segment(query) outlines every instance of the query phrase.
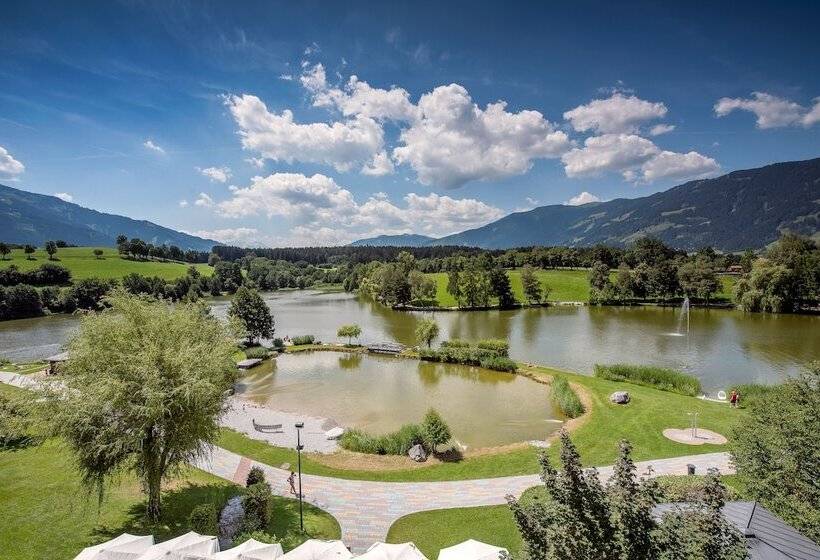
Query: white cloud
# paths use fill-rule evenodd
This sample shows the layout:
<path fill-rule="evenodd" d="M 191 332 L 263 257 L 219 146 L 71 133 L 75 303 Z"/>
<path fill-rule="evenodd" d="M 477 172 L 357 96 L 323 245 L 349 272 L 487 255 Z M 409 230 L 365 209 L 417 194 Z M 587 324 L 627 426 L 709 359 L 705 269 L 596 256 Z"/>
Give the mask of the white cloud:
<path fill-rule="evenodd" d="M 752 112 L 756 117 L 756 126 L 761 129 L 765 129 L 790 126 L 801 126 L 808 127 L 820 121 L 820 98 L 814 98 L 814 105 L 810 108 L 805 107 L 793 101 L 764 92 L 753 92 L 750 98 L 731 98 L 725 97 L 718 100 L 714 106 L 714 110 L 717 117 L 723 117 L 736 110 L 742 110 Z"/>
<path fill-rule="evenodd" d="M 265 162 L 264 158 L 259 158 L 249 157 L 251 158 L 246 158 L 244 161 L 248 163 L 254 167 L 258 169 L 262 169 L 264 167 L 265 163 Z"/>
<path fill-rule="evenodd" d="M 536 206 L 539 204 L 539 200 L 535 199 L 531 197 L 526 197 L 525 199 L 528 204 L 532 206 Z"/>
<path fill-rule="evenodd" d="M 259 98 L 251 95 L 229 96 L 226 102 L 238 126 L 244 148 L 258 152 L 262 156 L 271 160 L 291 163 L 295 160 L 329 165 L 338 171 L 344 172 L 371 162 L 376 155 L 383 150 L 383 129 L 373 118 L 357 117 L 344 122 L 300 124 L 294 122 L 292 111 L 284 110 L 281 114 L 271 113 Z"/>
<path fill-rule="evenodd" d="M 221 167 L 214 167 L 202 168 L 196 167 L 195 169 L 203 175 L 207 177 L 212 181 L 223 183 L 227 182 L 227 180 L 231 178 L 232 172 L 230 168 L 226 166 Z"/>
<path fill-rule="evenodd" d="M 181 208 L 185 208 L 189 206 L 189 204 L 187 200 L 183 199 L 178 202 L 179 207 Z"/>
<path fill-rule="evenodd" d="M 212 230 L 199 230 L 190 233 L 196 236 L 215 240 L 226 244 L 243 246 L 247 247 L 254 246 L 258 246 L 263 243 L 264 237 L 256 228 L 240 227 L 238 228 L 228 228 Z"/>
<path fill-rule="evenodd" d="M 280 80 L 287 81 L 293 81 L 293 75 L 289 74 L 281 74 L 279 77 Z"/>
<path fill-rule="evenodd" d="M 540 112 L 528 110 L 513 113 L 506 111 L 506 102 L 491 103 L 483 110 L 474 103 L 466 89 L 456 83 L 448 86 L 441 86 L 422 96 L 418 104 L 419 116 L 400 136 L 401 145 L 392 152 L 397 163 L 408 163 L 415 171 L 420 182 L 427 185 L 433 184 L 454 189 L 469 181 L 498 179 L 526 173 L 531 167 L 535 159 L 559 157 L 571 145 L 565 132 L 555 130 L 553 124 L 546 120 Z"/>
<path fill-rule="evenodd" d="M 721 170 L 719 164 L 713 159 L 693 151 L 684 154 L 668 151 L 662 151 L 641 166 L 640 172 L 642 181 L 647 182 L 665 178 L 682 178 L 691 179 L 702 178 L 714 175 Z"/>
<path fill-rule="evenodd" d="M 574 148 L 562 157 L 567 177 L 574 177 L 595 176 L 607 171 L 622 171 L 639 166 L 661 151 L 651 140 L 632 134 L 608 134 L 586 138 L 583 148 Z"/>
<path fill-rule="evenodd" d="M 375 193 L 363 203 L 357 202 L 349 190 L 338 185 L 332 178 L 319 174 L 310 176 L 294 173 L 277 173 L 264 177 L 254 177 L 249 187 L 234 188 L 229 199 L 216 203 L 216 211 L 224 217 L 235 218 L 264 215 L 270 218 L 277 216 L 286 217 L 295 224 L 291 229 L 300 240 L 289 244 L 302 244 L 308 239 L 307 232 L 312 232 L 310 239 L 319 240 L 315 233 L 331 227 L 337 234 L 327 238 L 335 244 L 358 237 L 390 233 L 404 233 L 412 231 L 422 231 L 431 235 L 443 235 L 486 224 L 503 216 L 503 211 L 478 200 L 469 198 L 457 199 L 432 193 L 425 195 L 410 193 L 404 196 L 402 205 L 393 203 L 385 193 Z M 297 231 L 296 227 L 306 228 Z"/>
<path fill-rule="evenodd" d="M 160 146 L 154 143 L 151 139 L 147 139 L 143 144 L 144 147 L 150 150 L 160 154 L 165 155 L 166 151 Z"/>
<path fill-rule="evenodd" d="M 194 204 L 201 207 L 210 207 L 214 206 L 214 202 L 212 198 L 208 194 L 201 192 L 198 197 L 195 201 Z"/>
<path fill-rule="evenodd" d="M 54 193 L 54 196 L 64 201 L 65 202 L 72 202 L 74 197 L 70 194 L 65 192 L 57 192 L 59 193 Z"/>
<path fill-rule="evenodd" d="M 382 176 L 392 174 L 394 171 L 393 163 L 387 153 L 384 151 L 376 155 L 371 163 L 365 165 L 362 169 L 362 174 L 373 176 Z"/>
<path fill-rule="evenodd" d="M 4 147 L 0 146 L 0 174 L 13 177 L 24 172 L 25 168 L 24 164 L 14 158 Z"/>
<path fill-rule="evenodd" d="M 568 177 L 598 176 L 606 172 L 619 172 L 629 181 L 651 182 L 662 178 L 697 178 L 712 175 L 721 169 L 718 163 L 713 159 L 693 151 L 686 154 L 662 150 L 651 141 L 636 135 L 613 134 L 586 138 L 583 148 L 575 148 L 562 157 Z"/>
<path fill-rule="evenodd" d="M 676 128 L 675 125 L 663 124 L 658 124 L 650 128 L 649 133 L 652 137 L 662 135 L 672 131 Z"/>
<path fill-rule="evenodd" d="M 601 198 L 594 194 L 584 191 L 569 199 L 565 204 L 572 206 L 576 206 L 585 204 L 593 202 L 600 202 Z"/>
<path fill-rule="evenodd" d="M 575 130 L 581 132 L 591 131 L 602 134 L 621 133 L 632 133 L 637 132 L 640 126 L 647 121 L 663 118 L 667 113 L 667 107 L 661 102 L 654 103 L 640 99 L 633 95 L 626 96 L 617 92 L 607 99 L 596 99 L 586 104 L 577 107 L 564 113 L 564 118 L 570 122 Z"/>

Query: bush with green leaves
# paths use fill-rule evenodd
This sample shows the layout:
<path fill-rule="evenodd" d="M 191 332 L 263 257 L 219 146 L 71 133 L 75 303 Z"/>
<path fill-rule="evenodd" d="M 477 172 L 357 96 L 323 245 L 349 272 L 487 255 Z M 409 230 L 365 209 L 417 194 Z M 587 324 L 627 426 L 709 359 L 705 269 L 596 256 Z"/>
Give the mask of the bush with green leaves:
<path fill-rule="evenodd" d="M 478 348 L 495 352 L 498 356 L 508 356 L 509 348 L 509 344 L 507 341 L 500 339 L 488 339 L 479 341 L 476 345 Z"/>
<path fill-rule="evenodd" d="M 291 340 L 293 345 L 296 346 L 305 345 L 309 345 L 314 343 L 315 339 L 314 335 L 302 335 L 298 336 L 294 336 Z"/>
<path fill-rule="evenodd" d="M 254 531 L 241 533 L 232 538 L 232 542 L 235 547 L 247 541 L 252 539 L 265 544 L 274 544 L 280 542 L 276 536 L 261 530 L 256 530 Z"/>
<path fill-rule="evenodd" d="M 266 348 L 262 346 L 255 346 L 244 349 L 244 353 L 247 359 L 265 359 L 269 357 L 270 351 Z"/>
<path fill-rule="evenodd" d="M 278 350 L 279 350 L 285 347 L 284 342 L 282 338 L 277 337 L 272 340 L 273 347 Z"/>
<path fill-rule="evenodd" d="M 695 377 L 671 369 L 652 366 L 643 366 L 627 364 L 615 364 L 607 365 L 595 364 L 594 369 L 595 377 L 653 387 L 660 390 L 691 396 L 696 396 L 702 393 L 700 381 Z"/>
<path fill-rule="evenodd" d="M 25 402 L 17 399 L 10 398 L 0 394 L 0 448 L 19 444 L 28 438 L 27 432 L 31 424 L 31 418 L 29 414 L 28 408 Z"/>
<path fill-rule="evenodd" d="M 578 396 L 564 377 L 555 377 L 551 385 L 551 398 L 553 402 L 563 414 L 569 418 L 576 418 L 582 415 L 585 411 L 583 404 Z"/>
<path fill-rule="evenodd" d="M 441 347 L 460 348 L 464 348 L 472 345 L 467 341 L 462 340 L 458 339 L 452 339 L 441 342 Z"/>
<path fill-rule="evenodd" d="M 192 511 L 189 517 L 189 529 L 198 533 L 208 535 L 213 535 L 217 534 L 219 530 L 218 523 L 218 513 L 214 504 L 210 503 L 203 503 L 196 506 Z"/>
<path fill-rule="evenodd" d="M 426 414 L 421 425 L 421 433 L 426 449 L 432 452 L 436 451 L 437 447 L 446 443 L 451 440 L 452 435 L 449 427 L 442 417 L 436 410 L 431 408 Z"/>
<path fill-rule="evenodd" d="M 493 356 L 491 357 L 486 357 L 479 360 L 479 365 L 483 368 L 497 371 L 510 372 L 515 372 L 517 369 L 517 365 L 515 361 L 507 357 L 501 356 Z"/>
<path fill-rule="evenodd" d="M 478 366 L 499 371 L 514 372 L 517 368 L 517 364 L 506 356 L 507 348 L 507 342 L 496 340 L 483 341 L 475 345 L 459 340 L 450 340 L 442 343 L 440 349 L 423 348 L 419 350 L 419 359 L 428 361 Z"/>
<path fill-rule="evenodd" d="M 352 345 L 352 339 L 357 338 L 361 335 L 362 331 L 361 326 L 354 324 L 340 326 L 337 332 L 337 336 L 347 338 L 348 340 L 348 345 Z"/>
<path fill-rule="evenodd" d="M 255 484 L 260 483 L 266 482 L 265 474 L 262 468 L 258 466 L 253 466 L 250 470 L 247 476 L 246 481 L 246 486 L 249 487 Z"/>
<path fill-rule="evenodd" d="M 339 445 L 344 449 L 351 451 L 362 453 L 384 455 L 405 455 L 414 445 L 423 443 L 422 427 L 417 424 L 405 424 L 397 431 L 382 435 L 373 435 L 358 429 L 346 430 L 339 440 Z"/>
<path fill-rule="evenodd" d="M 239 532 L 247 532 L 251 531 L 262 530 L 267 527 L 270 520 L 270 515 L 272 492 L 270 485 L 266 482 L 258 482 L 249 486 L 245 489 L 243 502 L 244 512 L 244 518 Z"/>

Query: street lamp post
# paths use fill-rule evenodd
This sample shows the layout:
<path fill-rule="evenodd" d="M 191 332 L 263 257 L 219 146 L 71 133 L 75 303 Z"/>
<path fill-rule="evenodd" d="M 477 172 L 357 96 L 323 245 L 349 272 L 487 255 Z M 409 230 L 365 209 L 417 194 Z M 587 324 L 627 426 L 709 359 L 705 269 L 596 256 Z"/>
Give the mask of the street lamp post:
<path fill-rule="evenodd" d="M 294 425 L 297 431 L 297 458 L 298 480 L 298 494 L 299 504 L 300 526 L 300 531 L 304 533 L 303 516 L 303 497 L 302 490 L 301 467 L 301 451 L 303 447 L 301 444 L 300 435 L 300 431 L 304 426 L 304 422 L 299 422 Z"/>

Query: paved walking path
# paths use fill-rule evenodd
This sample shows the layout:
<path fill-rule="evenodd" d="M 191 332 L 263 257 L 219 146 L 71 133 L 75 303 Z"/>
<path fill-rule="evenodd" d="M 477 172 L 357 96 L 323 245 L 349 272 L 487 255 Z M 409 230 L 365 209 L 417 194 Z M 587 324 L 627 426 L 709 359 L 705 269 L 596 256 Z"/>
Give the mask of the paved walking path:
<path fill-rule="evenodd" d="M 389 528 L 398 518 L 411 513 L 426 510 L 504 504 L 506 495 L 520 496 L 526 489 L 541 483 L 539 474 L 470 480 L 431 482 L 380 482 L 351 480 L 302 474 L 302 484 L 305 500 L 325 510 L 337 519 L 341 526 L 343 542 L 355 553 L 363 551 L 374 542 L 384 541 Z M 223 478 L 242 484 L 251 466 L 261 466 L 276 495 L 293 497 L 286 482 L 289 471 L 258 463 L 216 446 L 209 458 L 197 462 L 195 466 Z M 674 458 L 637 462 L 638 473 L 644 473 L 650 465 L 653 469 L 652 476 L 669 475 L 683 475 L 687 473 L 687 464 L 695 465 L 698 473 L 705 473 L 708 468 L 714 467 L 726 474 L 733 472 L 727 453 L 712 453 Z M 608 480 L 613 467 L 603 467 L 598 470 L 602 480 Z"/>

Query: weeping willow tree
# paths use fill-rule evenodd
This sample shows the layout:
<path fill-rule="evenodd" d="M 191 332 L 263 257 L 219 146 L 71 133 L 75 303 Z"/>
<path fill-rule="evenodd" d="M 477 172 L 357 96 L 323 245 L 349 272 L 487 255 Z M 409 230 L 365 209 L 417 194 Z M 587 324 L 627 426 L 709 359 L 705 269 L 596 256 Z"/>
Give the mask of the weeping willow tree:
<path fill-rule="evenodd" d="M 106 482 L 120 474 L 132 473 L 138 477 L 147 495 L 147 517 L 153 521 L 159 520 L 161 508 L 161 489 L 163 481 L 176 474 L 187 463 L 203 455 L 218 435 L 219 419 L 226 406 L 226 391 L 234 383 L 236 369 L 232 355 L 235 350 L 235 335 L 228 327 L 209 315 L 206 307 L 195 304 L 170 305 L 164 302 L 147 300 L 117 292 L 107 300 L 110 307 L 83 319 L 79 333 L 69 342 L 70 359 L 62 369 L 64 388 L 48 396 L 50 417 L 54 432 L 66 440 L 75 457 L 85 485 L 98 491 L 101 500 Z"/>

